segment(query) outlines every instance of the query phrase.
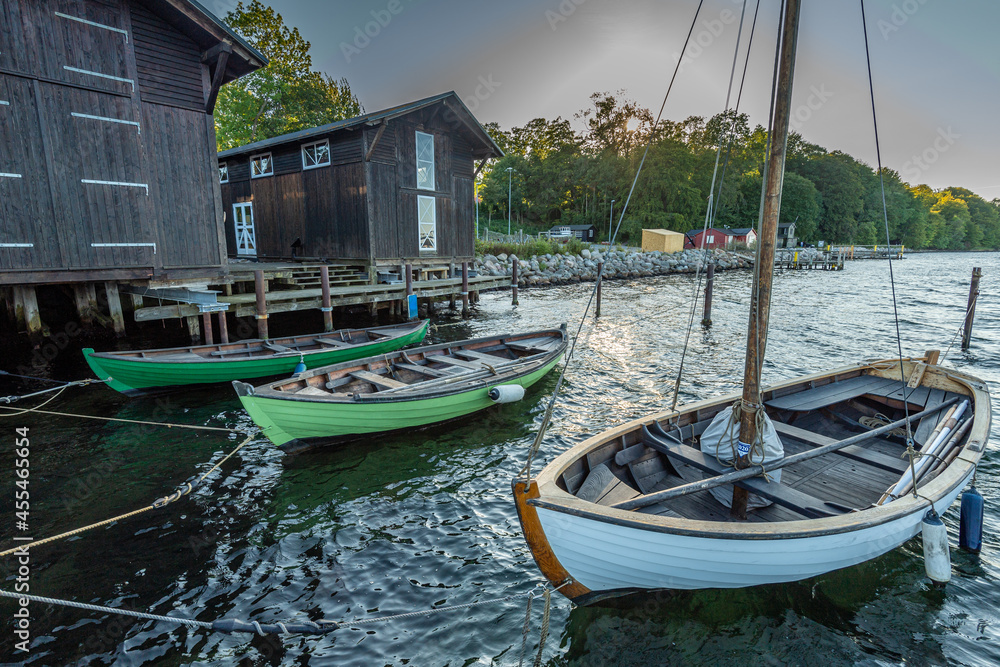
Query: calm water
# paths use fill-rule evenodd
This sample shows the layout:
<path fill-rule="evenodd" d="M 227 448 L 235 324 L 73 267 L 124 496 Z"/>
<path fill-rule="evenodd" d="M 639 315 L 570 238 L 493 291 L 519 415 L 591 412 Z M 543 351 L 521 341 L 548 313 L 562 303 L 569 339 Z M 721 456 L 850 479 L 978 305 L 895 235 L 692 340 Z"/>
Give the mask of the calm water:
<path fill-rule="evenodd" d="M 258 439 L 188 501 L 40 549 L 32 556 L 31 593 L 208 620 L 229 616 L 266 622 L 295 618 L 351 619 L 421 610 L 528 591 L 541 579 L 521 537 L 509 490 L 540 421 L 544 399 L 554 385 L 554 373 L 518 403 L 475 415 L 465 424 L 292 457 Z M 555 599 L 545 658 L 552 665 L 1000 665 L 998 623 L 1000 502 L 999 409 L 977 484 L 987 501 L 986 543 L 979 558 L 953 549 L 954 579 L 942 593 L 928 586 L 917 540 L 867 564 L 799 583 L 742 590 L 689 593 L 670 600 L 651 597 L 621 609 L 572 608 L 564 598 Z M 267 639 L 216 635 L 175 626 L 33 605 L 31 664 L 158 665 L 517 665 L 524 614 L 523 599 L 459 612 L 342 630 L 321 638 Z M 13 428 L 31 427 L 31 530 L 36 539 L 142 506 L 171 490 L 235 444 L 223 434 L 24 415 L 0 421 L 2 435 L 0 516 L 13 516 Z M 543 463 L 588 434 L 668 405 L 688 317 L 692 280 L 688 275 L 607 284 L 601 322 L 586 325 L 541 456 Z M 852 262 L 843 273 L 797 272 L 777 276 L 765 381 L 772 381 L 865 358 L 896 355 L 887 262 Z M 917 254 L 895 264 L 904 353 L 947 348 L 963 319 L 971 268 L 982 265 L 984 276 L 972 348 L 967 354 L 953 349 L 946 362 L 976 374 L 1000 391 L 1000 254 Z M 693 332 L 682 401 L 735 391 L 741 375 L 750 275 L 744 271 L 717 275 L 713 327 Z M 128 400 L 100 386 L 70 390 L 50 406 L 57 410 L 127 418 L 248 428 L 252 425 L 227 387 L 190 391 L 158 399 Z M 440 317 L 431 338 L 442 340 L 579 323 L 589 284 L 522 292 L 520 307 L 511 309 L 508 293 L 484 294 L 473 321 Z M 89 373 L 70 348 L 47 371 L 73 380 Z M 0 660 L 16 660 L 9 620 L 0 637 Z M 945 518 L 957 543 L 957 505 Z M 0 395 L 22 391 L 24 387 L 0 382 Z M 541 606 L 536 604 L 532 640 L 537 640 Z M 0 611 L 7 620 L 15 606 L 4 599 Z M 4 589 L 15 584 L 7 570 Z"/>

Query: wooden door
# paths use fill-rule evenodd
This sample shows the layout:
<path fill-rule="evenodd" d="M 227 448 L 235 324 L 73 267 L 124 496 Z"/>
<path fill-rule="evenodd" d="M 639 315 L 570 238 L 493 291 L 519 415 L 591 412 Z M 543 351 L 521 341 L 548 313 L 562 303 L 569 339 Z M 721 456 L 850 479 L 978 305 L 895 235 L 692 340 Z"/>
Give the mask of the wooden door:
<path fill-rule="evenodd" d="M 256 238 L 254 226 L 253 215 L 252 202 L 233 203 L 233 216 L 235 228 L 237 251 L 237 255 L 244 256 L 257 256 L 257 251 Z"/>

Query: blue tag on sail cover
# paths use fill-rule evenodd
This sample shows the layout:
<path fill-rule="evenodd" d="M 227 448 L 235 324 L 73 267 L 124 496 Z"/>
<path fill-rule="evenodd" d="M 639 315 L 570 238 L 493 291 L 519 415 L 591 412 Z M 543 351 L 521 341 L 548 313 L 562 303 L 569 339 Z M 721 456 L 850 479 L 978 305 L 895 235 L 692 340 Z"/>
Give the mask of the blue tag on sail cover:
<path fill-rule="evenodd" d="M 737 449 L 740 456 L 742 457 L 746 456 L 750 453 L 751 449 L 751 444 L 742 442 L 743 441 L 738 441 L 738 445 Z"/>

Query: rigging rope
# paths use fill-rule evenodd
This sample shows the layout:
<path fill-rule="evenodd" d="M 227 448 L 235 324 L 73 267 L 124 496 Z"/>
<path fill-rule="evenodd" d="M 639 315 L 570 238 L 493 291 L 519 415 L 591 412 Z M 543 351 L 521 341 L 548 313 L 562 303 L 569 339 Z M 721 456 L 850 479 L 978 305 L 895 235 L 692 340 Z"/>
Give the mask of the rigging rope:
<path fill-rule="evenodd" d="M 576 333 L 571 343 L 551 397 L 549 401 L 536 437 L 528 453 L 526 461 L 518 475 L 528 482 L 531 478 L 531 462 L 538 450 L 551 419 L 555 404 L 574 353 L 576 345 L 590 309 L 603 278 L 603 264 L 599 271 Z M 666 104 L 675 81 L 705 0 L 699 0 L 692 22 L 687 34 L 658 114 L 650 130 L 648 140 L 617 224 L 609 240 L 609 247 L 613 245 L 622 224 L 638 180 L 647 157 Z"/>
<path fill-rule="evenodd" d="M 875 145 L 883 211 L 884 226 L 887 244 L 891 244 L 884 181 L 884 172 L 881 160 L 880 147 L 869 44 L 864 0 L 860 0 L 862 22 L 865 42 L 865 50 L 874 132 Z M 899 361 L 900 378 L 904 393 L 907 383 L 903 366 L 903 358 L 897 301 L 892 258 L 892 253 L 888 253 L 887 257 L 889 269 L 896 339 Z M 912 477 L 916 480 L 915 462 L 916 454 L 913 437 L 910 425 L 908 403 L 903 400 L 903 407 L 906 420 L 906 431 L 907 453 L 909 457 Z M 918 496 L 915 482 L 913 488 L 914 497 Z"/>
<path fill-rule="evenodd" d="M 671 411 L 676 409 L 686 356 L 688 349 L 700 292 L 702 283 L 702 262 L 696 266 L 696 278 L 689 316 L 688 324 L 675 383 Z M 718 207 L 717 203 L 713 207 L 713 199 L 715 195 L 715 186 L 718 173 L 723 141 L 720 133 L 714 165 L 709 197 L 701 239 L 701 249 L 704 254 L 703 262 L 707 267 L 708 255 L 704 247 L 708 228 L 714 225 L 716 211 Z M 723 114 L 729 110 L 729 105 L 738 58 L 745 16 L 746 0 L 744 0 L 741 16 Z M 730 149 L 738 115 L 738 105 L 729 131 L 730 140 L 729 144 Z M 748 45 L 746 58 L 748 63 L 750 50 Z M 722 182 L 719 182 L 719 192 L 721 196 Z M 747 70 L 745 65 L 743 74 L 744 78 Z M 743 81 L 739 89 L 742 93 Z M 729 156 L 727 151 L 726 163 Z"/>

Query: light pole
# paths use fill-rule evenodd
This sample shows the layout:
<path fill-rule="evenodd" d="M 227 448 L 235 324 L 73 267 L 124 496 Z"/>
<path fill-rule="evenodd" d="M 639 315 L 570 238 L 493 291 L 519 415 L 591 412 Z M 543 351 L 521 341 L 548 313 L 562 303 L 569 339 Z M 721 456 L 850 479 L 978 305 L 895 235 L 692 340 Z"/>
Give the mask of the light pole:
<path fill-rule="evenodd" d="M 511 166 L 507 168 L 509 179 L 508 208 L 508 237 L 511 233 L 511 182 L 513 168 Z"/>
<path fill-rule="evenodd" d="M 613 230 L 613 206 L 616 200 L 612 199 L 610 204 L 609 225 L 609 237 L 608 239 L 609 245 L 612 238 Z"/>

